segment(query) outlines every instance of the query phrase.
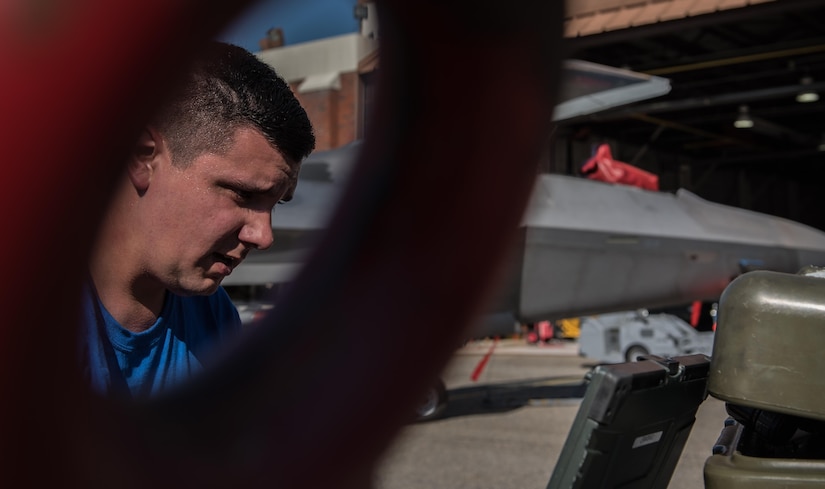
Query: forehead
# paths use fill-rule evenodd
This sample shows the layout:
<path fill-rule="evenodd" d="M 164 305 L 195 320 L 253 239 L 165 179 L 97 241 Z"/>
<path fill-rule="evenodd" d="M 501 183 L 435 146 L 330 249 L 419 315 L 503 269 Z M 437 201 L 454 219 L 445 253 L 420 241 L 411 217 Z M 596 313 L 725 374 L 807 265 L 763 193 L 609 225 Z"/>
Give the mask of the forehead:
<path fill-rule="evenodd" d="M 231 176 L 236 179 L 248 178 L 273 182 L 283 180 L 296 181 L 300 168 L 300 162 L 288 161 L 258 130 L 248 127 L 240 127 L 234 131 L 233 138 L 230 144 L 221 153 L 206 153 L 195 159 L 199 167 L 216 176 Z"/>

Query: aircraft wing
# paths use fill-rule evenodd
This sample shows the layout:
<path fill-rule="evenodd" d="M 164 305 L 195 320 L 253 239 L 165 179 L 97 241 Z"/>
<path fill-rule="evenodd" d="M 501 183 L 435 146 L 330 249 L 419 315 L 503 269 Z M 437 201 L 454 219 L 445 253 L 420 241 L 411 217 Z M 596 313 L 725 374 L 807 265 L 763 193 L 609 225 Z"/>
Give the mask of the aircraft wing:
<path fill-rule="evenodd" d="M 565 60 L 562 70 L 563 79 L 559 101 L 554 111 L 554 121 L 561 121 L 581 117 L 631 103 L 649 99 L 668 93 L 671 89 L 669 79 L 579 60 Z"/>

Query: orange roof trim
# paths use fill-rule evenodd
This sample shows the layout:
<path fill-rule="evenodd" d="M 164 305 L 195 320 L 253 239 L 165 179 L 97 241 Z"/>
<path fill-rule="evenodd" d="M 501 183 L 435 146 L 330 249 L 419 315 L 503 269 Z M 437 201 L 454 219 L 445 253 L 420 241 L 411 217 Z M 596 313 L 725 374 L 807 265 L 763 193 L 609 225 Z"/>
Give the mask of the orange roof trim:
<path fill-rule="evenodd" d="M 579 7 L 565 22 L 565 37 L 579 37 L 628 28 L 710 14 L 720 11 L 744 7 L 778 0 L 651 0 L 645 1 L 629 0 L 624 2 L 618 1 L 609 2 L 609 8 L 603 4 L 599 7 L 583 8 Z"/>

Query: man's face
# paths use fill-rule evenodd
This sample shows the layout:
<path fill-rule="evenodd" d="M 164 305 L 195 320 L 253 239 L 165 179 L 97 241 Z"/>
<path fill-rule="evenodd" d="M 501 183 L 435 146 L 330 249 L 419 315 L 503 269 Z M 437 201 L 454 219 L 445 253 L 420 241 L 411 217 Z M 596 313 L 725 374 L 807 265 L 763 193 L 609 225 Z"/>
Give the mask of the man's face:
<path fill-rule="evenodd" d="M 205 153 L 197 157 L 186 169 L 164 164 L 153 176 L 144 198 L 151 198 L 152 222 L 145 223 L 144 228 L 151 234 L 150 245 L 144 260 L 152 275 L 168 289 L 180 295 L 201 295 L 213 293 L 222 281 L 246 256 L 252 248 L 265 249 L 272 245 L 271 211 L 279 201 L 291 199 L 296 185 L 300 163 L 289 164 L 266 140 L 259 132 L 250 128 L 241 128 L 236 131 L 234 141 L 224 154 Z"/>

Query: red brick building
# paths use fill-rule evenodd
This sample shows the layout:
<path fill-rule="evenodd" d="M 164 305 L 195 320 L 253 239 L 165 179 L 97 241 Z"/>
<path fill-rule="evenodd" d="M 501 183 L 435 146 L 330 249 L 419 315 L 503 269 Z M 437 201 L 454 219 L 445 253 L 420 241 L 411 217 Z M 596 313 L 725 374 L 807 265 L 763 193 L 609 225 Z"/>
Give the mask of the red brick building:
<path fill-rule="evenodd" d="M 321 151 L 336 148 L 363 137 L 366 128 L 365 113 L 369 106 L 371 74 L 376 64 L 378 43 L 374 35 L 362 32 L 328 38 L 316 41 L 264 50 L 257 53 L 260 58 L 272 66 L 288 82 L 307 111 L 316 131 L 316 150 Z"/>

